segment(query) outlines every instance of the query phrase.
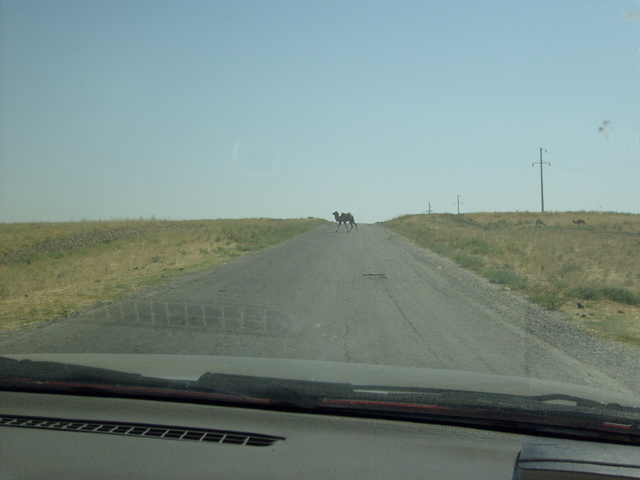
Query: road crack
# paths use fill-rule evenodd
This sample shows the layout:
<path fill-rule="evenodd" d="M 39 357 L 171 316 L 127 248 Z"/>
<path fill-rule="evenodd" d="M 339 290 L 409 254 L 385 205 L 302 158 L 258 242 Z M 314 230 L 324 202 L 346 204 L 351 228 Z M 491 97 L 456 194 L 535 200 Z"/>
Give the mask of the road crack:
<path fill-rule="evenodd" d="M 396 300 L 392 295 L 389 295 L 389 297 L 396 307 L 399 312 L 406 322 L 412 329 L 416 335 L 420 336 L 424 335 L 417 329 L 413 323 L 404 312 L 403 310 Z"/>

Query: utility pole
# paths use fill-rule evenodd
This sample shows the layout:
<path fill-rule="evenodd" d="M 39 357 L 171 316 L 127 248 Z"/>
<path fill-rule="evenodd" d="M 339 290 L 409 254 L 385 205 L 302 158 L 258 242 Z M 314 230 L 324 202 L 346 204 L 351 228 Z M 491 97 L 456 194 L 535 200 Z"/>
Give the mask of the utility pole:
<path fill-rule="evenodd" d="M 432 213 L 431 205 L 430 201 L 429 204 L 427 213 L 430 214 Z"/>
<path fill-rule="evenodd" d="M 456 204 L 457 202 L 457 213 L 459 216 L 460 212 L 460 199 L 461 195 L 457 195 L 457 201 L 453 203 Z"/>
<path fill-rule="evenodd" d="M 544 199 L 543 178 L 543 164 L 546 164 L 551 165 L 550 162 L 543 162 L 542 160 L 542 156 L 543 150 L 546 154 L 547 150 L 543 148 L 540 148 L 540 160 L 539 162 L 535 162 L 531 165 L 533 166 L 537 163 L 539 163 L 540 167 L 541 185 L 541 212 L 544 213 Z"/>

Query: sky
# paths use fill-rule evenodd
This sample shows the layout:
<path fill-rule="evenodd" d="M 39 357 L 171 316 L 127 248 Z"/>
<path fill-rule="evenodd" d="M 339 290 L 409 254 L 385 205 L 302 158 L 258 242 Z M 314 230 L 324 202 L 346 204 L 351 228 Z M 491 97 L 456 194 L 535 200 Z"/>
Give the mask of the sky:
<path fill-rule="evenodd" d="M 381 222 L 404 214 L 432 212 L 541 211 L 540 161 L 543 156 L 545 211 L 611 211 L 640 213 L 640 0 L 432 1 L 372 1 L 118 0 L 98 1 L 2 0 L 0 31 L 0 222 L 25 222 L 138 218 L 183 219 L 268 217 L 279 218 L 331 217 L 331 211 L 352 212 L 359 223 Z"/>

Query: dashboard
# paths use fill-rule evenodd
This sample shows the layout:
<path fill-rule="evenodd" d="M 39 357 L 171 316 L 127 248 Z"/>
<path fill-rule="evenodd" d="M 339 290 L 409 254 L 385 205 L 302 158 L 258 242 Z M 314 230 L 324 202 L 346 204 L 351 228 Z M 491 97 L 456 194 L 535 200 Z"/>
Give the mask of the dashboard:
<path fill-rule="evenodd" d="M 459 479 L 626 478 L 640 478 L 640 447 L 533 437 L 494 431 L 421 423 L 298 413 L 158 401 L 9 392 L 0 394 L 0 479 L 103 478 L 151 478 L 155 479 L 224 478 L 264 479 L 277 478 L 332 478 L 369 479 L 386 478 Z"/>

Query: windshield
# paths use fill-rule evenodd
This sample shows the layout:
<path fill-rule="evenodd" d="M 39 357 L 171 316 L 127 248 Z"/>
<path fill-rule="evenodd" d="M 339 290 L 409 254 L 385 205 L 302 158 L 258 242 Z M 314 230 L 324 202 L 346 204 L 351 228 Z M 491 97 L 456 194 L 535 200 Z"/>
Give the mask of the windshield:
<path fill-rule="evenodd" d="M 630 1 L 444 2 L 244 2 L 109 2 L 6 0 L 1 4 L 1 112 L 1 354 L 9 358 L 83 365 L 157 378 L 201 382 L 204 374 L 219 374 L 321 382 L 313 390 L 314 405 L 337 409 L 355 398 L 392 411 L 405 390 L 393 391 L 393 402 L 375 403 L 392 388 L 412 387 L 406 403 L 442 405 L 423 389 L 522 395 L 540 412 L 571 399 L 554 413 L 564 417 L 587 405 L 575 398 L 640 407 L 640 343 L 640 3 Z M 266 392 L 231 388 L 220 394 L 264 400 Z M 175 367 L 184 355 L 196 362 L 185 376 Z M 570 386 L 597 388 L 600 394 L 568 393 Z M 385 367 L 377 377 L 364 367 L 348 369 L 349 364 Z M 324 396 L 317 389 L 332 383 L 351 386 L 346 390 L 328 388 Z M 167 365 L 144 356 L 177 356 Z M 80 357 L 44 357 L 40 354 L 84 354 Z M 126 362 L 107 357 L 128 354 Z M 485 397 L 484 410 L 496 397 Z"/>

